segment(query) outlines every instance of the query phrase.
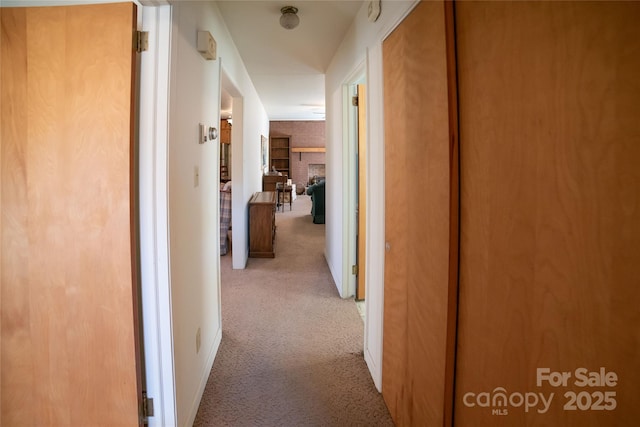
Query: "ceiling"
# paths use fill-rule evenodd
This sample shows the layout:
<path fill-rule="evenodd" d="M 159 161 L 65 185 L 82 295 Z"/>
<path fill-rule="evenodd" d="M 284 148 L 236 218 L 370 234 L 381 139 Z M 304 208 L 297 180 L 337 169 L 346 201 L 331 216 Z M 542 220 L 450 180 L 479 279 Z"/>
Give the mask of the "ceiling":
<path fill-rule="evenodd" d="M 247 1 L 243 0 L 217 1 L 221 12 L 270 120 L 325 120 L 325 102 L 324 77 L 329 64 L 362 4 L 363 0 L 344 0 L 340 1 L 320 0 Z M 286 30 L 280 26 L 279 21 L 281 14 L 280 9 L 285 6 L 297 6 L 300 23 L 294 30 Z M 229 92 L 223 90 L 223 101 L 222 112 L 223 118 L 230 110 Z"/>

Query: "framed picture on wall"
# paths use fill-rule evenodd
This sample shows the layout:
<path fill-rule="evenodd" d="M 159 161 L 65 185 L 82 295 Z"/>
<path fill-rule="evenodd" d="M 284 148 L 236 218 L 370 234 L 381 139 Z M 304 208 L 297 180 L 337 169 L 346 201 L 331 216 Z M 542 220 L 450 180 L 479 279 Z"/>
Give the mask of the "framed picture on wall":
<path fill-rule="evenodd" d="M 269 149 L 268 138 L 262 135 L 261 136 L 261 169 L 263 174 L 264 174 L 268 172 L 268 157 Z"/>

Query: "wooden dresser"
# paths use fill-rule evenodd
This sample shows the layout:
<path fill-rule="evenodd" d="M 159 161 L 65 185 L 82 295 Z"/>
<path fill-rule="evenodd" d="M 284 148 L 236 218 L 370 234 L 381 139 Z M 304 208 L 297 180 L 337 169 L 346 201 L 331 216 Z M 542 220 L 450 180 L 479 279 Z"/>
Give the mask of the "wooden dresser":
<path fill-rule="evenodd" d="M 249 202 L 249 257 L 264 258 L 275 258 L 275 237 L 276 227 L 275 223 L 276 203 L 276 193 L 271 191 L 258 192 L 253 195 Z"/>

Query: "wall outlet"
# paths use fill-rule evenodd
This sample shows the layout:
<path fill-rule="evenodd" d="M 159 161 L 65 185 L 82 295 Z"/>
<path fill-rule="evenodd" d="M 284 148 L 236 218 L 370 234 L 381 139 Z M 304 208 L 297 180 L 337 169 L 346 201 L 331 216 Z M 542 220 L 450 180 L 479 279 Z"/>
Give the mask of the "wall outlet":
<path fill-rule="evenodd" d="M 200 353 L 199 352 L 201 345 L 201 330 L 200 326 L 197 330 L 196 335 L 196 353 Z"/>

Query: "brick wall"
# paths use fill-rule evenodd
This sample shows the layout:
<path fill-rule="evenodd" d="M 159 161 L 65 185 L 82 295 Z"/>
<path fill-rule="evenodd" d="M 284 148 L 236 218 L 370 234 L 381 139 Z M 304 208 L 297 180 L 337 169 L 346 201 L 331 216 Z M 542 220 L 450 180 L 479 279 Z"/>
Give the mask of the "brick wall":
<path fill-rule="evenodd" d="M 325 147 L 325 121 L 270 121 L 270 136 L 290 136 L 290 148 L 303 147 Z M 309 164 L 325 164 L 325 153 L 290 153 L 290 166 L 292 182 L 298 185 L 307 186 L 307 172 Z"/>

